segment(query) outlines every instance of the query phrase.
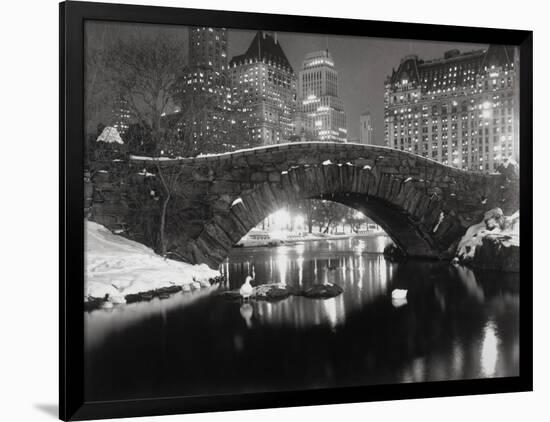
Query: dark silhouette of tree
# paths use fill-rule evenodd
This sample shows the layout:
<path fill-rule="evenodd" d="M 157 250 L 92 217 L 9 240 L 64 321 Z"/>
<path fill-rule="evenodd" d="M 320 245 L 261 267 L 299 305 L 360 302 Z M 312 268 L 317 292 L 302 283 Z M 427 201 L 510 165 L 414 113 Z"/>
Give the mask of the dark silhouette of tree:
<path fill-rule="evenodd" d="M 193 124 L 209 111 L 213 105 L 209 99 L 192 93 L 182 98 L 176 103 L 174 96 L 180 76 L 185 67 L 185 59 L 181 43 L 174 38 L 162 33 L 146 36 L 136 32 L 126 37 L 117 39 L 92 54 L 92 59 L 97 68 L 96 77 L 101 77 L 105 86 L 125 100 L 128 108 L 134 120 L 125 136 L 131 153 L 150 156 L 162 188 L 159 230 L 160 252 L 166 255 L 167 247 L 165 233 L 167 210 L 174 189 L 183 170 L 182 166 L 162 166 L 162 161 L 168 158 L 188 156 L 197 152 L 192 138 Z"/>
<path fill-rule="evenodd" d="M 130 154 L 149 157 L 146 167 L 155 174 L 162 191 L 156 197 L 160 207 L 158 248 L 162 254 L 166 254 L 168 246 L 165 234 L 169 204 L 183 170 L 183 166 L 162 166 L 166 159 L 194 156 L 200 153 L 223 152 L 249 146 L 248 131 L 242 121 L 232 114 L 230 109 L 220 105 L 223 90 L 195 89 L 182 89 L 183 75 L 191 70 L 187 68 L 181 40 L 163 32 L 143 34 L 136 31 L 111 39 L 107 36 L 104 40 L 94 44 L 87 52 L 86 110 L 90 115 L 112 113 L 114 99 L 123 99 L 131 117 L 131 121 L 124 139 Z M 199 137 L 202 125 L 207 125 L 214 119 L 217 123 L 215 136 Z M 225 87 L 228 81 L 224 80 Z"/>

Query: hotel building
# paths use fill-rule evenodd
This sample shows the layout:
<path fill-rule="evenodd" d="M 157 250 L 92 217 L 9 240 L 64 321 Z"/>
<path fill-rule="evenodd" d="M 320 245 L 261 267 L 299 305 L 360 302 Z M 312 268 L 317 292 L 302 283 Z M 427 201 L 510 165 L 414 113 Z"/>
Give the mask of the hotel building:
<path fill-rule="evenodd" d="M 233 106 L 237 114 L 249 131 L 252 146 L 277 144 L 289 141 L 293 134 L 293 117 L 296 106 L 296 76 L 279 42 L 276 34 L 269 34 L 258 31 L 244 54 L 233 57 L 229 65 L 229 72 L 231 81 Z"/>
<path fill-rule="evenodd" d="M 446 52 L 443 58 L 425 61 L 414 55 L 404 57 L 398 67 L 387 79 L 385 85 L 385 139 L 388 146 L 407 151 L 459 168 L 480 171 L 494 171 L 502 159 L 509 157 L 519 161 L 519 88 L 517 55 L 512 47 L 491 45 L 487 48 L 463 53 L 453 50 Z"/>

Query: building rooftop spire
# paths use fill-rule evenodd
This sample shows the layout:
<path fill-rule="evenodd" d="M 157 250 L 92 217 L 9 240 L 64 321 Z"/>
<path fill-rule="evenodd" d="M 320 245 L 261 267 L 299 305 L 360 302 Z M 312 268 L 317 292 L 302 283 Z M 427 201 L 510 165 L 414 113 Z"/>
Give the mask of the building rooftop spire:
<path fill-rule="evenodd" d="M 258 31 L 255 36 L 246 52 L 244 54 L 233 57 L 231 61 L 230 65 L 241 63 L 252 59 L 255 60 L 265 60 L 273 62 L 281 66 L 286 67 L 293 71 L 292 67 L 282 48 L 280 43 L 278 41 L 276 33 L 274 35 L 270 35 L 263 31 Z"/>

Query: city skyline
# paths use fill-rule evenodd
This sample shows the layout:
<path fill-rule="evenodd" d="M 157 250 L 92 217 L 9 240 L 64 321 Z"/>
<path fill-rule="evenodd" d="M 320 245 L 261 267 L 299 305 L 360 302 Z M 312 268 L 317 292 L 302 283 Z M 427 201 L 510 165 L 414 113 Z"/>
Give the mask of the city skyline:
<path fill-rule="evenodd" d="M 307 54 L 317 51 L 328 49 L 336 64 L 339 75 L 339 95 L 343 102 L 347 121 L 348 141 L 360 139 L 360 116 L 368 109 L 372 115 L 374 138 L 374 145 L 384 145 L 384 83 L 387 77 L 391 75 L 393 69 L 397 69 L 403 56 L 415 54 L 426 61 L 442 57 L 445 52 L 452 49 L 466 51 L 487 48 L 486 44 L 449 43 L 409 40 L 396 40 L 376 38 L 277 32 L 278 40 L 295 71 L 300 69 Z M 228 54 L 230 58 L 245 51 L 257 31 L 228 29 Z"/>
<path fill-rule="evenodd" d="M 421 59 L 428 60 L 442 57 L 445 52 L 452 49 L 458 49 L 462 52 L 483 48 L 487 48 L 487 44 L 471 44 L 376 38 L 277 32 L 277 38 L 295 72 L 299 71 L 307 54 L 317 51 L 328 49 L 336 64 L 339 75 L 339 95 L 343 102 L 347 123 L 347 142 L 360 139 L 360 116 L 368 109 L 372 115 L 374 139 L 374 145 L 384 145 L 384 83 L 387 77 L 391 75 L 393 69 L 397 69 L 403 56 L 416 53 Z M 143 37 L 165 34 L 179 41 L 188 55 L 188 30 L 190 26 L 164 26 L 121 23 L 93 22 L 86 31 L 87 45 L 97 47 L 111 42 L 117 38 L 123 38 L 136 33 Z M 245 53 L 257 31 L 228 29 L 227 60 Z M 94 131 L 98 123 L 106 123 L 106 115 L 112 111 L 112 107 L 107 107 L 104 114 L 87 121 L 89 133 Z"/>

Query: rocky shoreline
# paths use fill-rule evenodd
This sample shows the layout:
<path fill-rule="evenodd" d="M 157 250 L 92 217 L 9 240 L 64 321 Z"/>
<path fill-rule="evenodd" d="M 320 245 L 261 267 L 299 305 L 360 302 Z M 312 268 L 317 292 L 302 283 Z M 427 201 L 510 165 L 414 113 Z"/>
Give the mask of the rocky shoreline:
<path fill-rule="evenodd" d="M 150 301 L 155 298 L 166 299 L 176 293 L 189 293 L 193 291 L 211 287 L 224 281 L 226 277 L 222 276 L 217 276 L 206 281 L 198 282 L 194 282 L 189 284 L 179 285 L 173 285 L 131 294 L 124 296 L 125 304 Z M 108 294 L 104 298 L 92 297 L 88 297 L 84 302 L 84 311 L 91 311 L 107 307 L 112 307 L 113 305 Z"/>
<path fill-rule="evenodd" d="M 509 216 L 505 216 L 500 208 L 495 208 L 485 213 L 483 221 L 470 227 L 460 241 L 453 261 L 470 266 L 477 269 L 513 272 L 519 272 L 520 251 L 519 234 L 519 211 Z"/>
<path fill-rule="evenodd" d="M 456 265 L 461 264 L 475 269 L 511 272 L 519 272 L 520 251 L 519 236 L 519 211 L 509 216 L 505 216 L 500 208 L 495 208 L 486 212 L 481 222 L 469 227 L 464 235 L 457 243 L 451 262 Z M 393 243 L 385 247 L 383 254 L 388 261 L 398 262 L 407 258 L 406 254 Z"/>

